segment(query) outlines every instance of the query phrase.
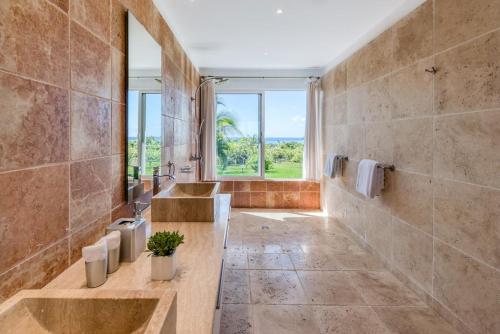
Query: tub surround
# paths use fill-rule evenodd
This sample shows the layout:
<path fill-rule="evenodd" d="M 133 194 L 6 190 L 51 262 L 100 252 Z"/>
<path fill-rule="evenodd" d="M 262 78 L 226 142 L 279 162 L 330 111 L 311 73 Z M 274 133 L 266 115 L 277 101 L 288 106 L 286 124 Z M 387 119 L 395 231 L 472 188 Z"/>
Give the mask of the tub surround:
<path fill-rule="evenodd" d="M 220 213 L 216 222 L 212 223 L 188 222 L 155 222 L 151 224 L 153 232 L 168 230 L 177 230 L 185 236 L 184 243 L 177 250 L 177 273 L 172 281 L 152 281 L 150 275 L 150 268 L 151 260 L 146 251 L 133 263 L 121 263 L 120 268 L 114 273 L 109 275 L 106 283 L 95 289 L 86 289 L 84 261 L 80 259 L 47 285 L 44 289 L 82 289 L 91 293 L 97 294 L 101 291 L 118 289 L 135 290 L 171 290 L 177 292 L 177 334 L 189 333 L 196 334 L 211 333 L 214 325 L 214 316 L 218 293 L 219 279 L 221 272 L 222 261 L 230 208 L 229 204 L 230 200 L 229 195 L 219 195 L 219 209 Z M 150 208 L 144 215 L 149 222 Z"/>
<path fill-rule="evenodd" d="M 163 76 L 163 105 L 162 120 L 164 127 L 162 154 L 166 161 L 171 160 L 181 166 L 189 162 L 191 150 L 191 128 L 196 121 L 189 98 L 199 82 L 199 74 L 151 0 L 1 0 L 0 19 L 3 37 L 0 41 L 0 107 L 3 117 L 12 121 L 0 123 L 0 140 L 3 152 L 0 161 L 0 184 L 5 186 L 0 198 L 2 241 L 0 245 L 0 302 L 22 288 L 40 288 L 81 257 L 81 248 L 92 243 L 104 234 L 104 229 L 115 217 L 130 216 L 125 205 L 126 185 L 125 157 L 126 10 L 130 11 L 145 27 L 162 48 Z M 194 174 L 181 174 L 184 181 L 193 181 L 197 178 Z"/>
<path fill-rule="evenodd" d="M 429 0 L 323 76 L 323 156 L 331 151 L 350 156 L 341 178 L 322 179 L 323 208 L 331 215 L 350 228 L 360 240 L 381 256 L 395 273 L 409 284 L 450 321 L 475 333 L 499 333 L 500 296 L 500 225 L 498 220 L 500 196 L 500 82 L 498 78 L 500 43 L 500 2 L 496 0 Z M 356 164 L 364 157 L 396 165 L 396 171 L 386 173 L 386 188 L 380 197 L 367 201 L 355 191 Z M 437 68 L 436 74 L 428 72 L 433 66 Z"/>
<path fill-rule="evenodd" d="M 221 181 L 221 192 L 232 194 L 232 206 L 236 208 L 261 208 L 314 209 L 320 209 L 320 186 L 319 182 L 300 180 L 277 180 L 227 180 Z"/>

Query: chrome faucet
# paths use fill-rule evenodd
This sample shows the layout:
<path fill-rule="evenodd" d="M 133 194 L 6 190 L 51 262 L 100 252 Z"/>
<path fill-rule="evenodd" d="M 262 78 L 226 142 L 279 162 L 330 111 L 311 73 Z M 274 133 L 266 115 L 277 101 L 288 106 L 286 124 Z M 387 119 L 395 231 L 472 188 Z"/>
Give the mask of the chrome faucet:
<path fill-rule="evenodd" d="M 168 169 L 168 173 L 163 175 L 160 175 L 159 166 L 153 167 L 153 196 L 157 194 L 160 190 L 160 178 L 165 177 L 169 178 L 169 180 L 175 180 L 175 163 L 170 161 L 168 161 L 167 165 Z"/>
<path fill-rule="evenodd" d="M 147 208 L 148 204 L 146 203 L 142 203 L 138 201 L 134 202 L 134 211 L 135 221 L 140 221 L 143 219 L 142 212 Z"/>

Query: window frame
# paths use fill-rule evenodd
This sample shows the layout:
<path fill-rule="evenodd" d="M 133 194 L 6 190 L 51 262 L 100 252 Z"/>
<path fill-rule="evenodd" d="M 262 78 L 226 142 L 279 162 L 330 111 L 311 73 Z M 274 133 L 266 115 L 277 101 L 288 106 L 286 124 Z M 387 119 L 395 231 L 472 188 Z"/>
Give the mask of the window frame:
<path fill-rule="evenodd" d="M 138 95 L 138 129 L 137 140 L 138 160 L 138 164 L 141 168 L 141 179 L 152 180 L 153 175 L 145 174 L 145 166 L 143 166 L 143 152 L 142 145 L 145 139 L 146 123 L 146 94 L 156 94 L 160 95 L 161 100 L 163 97 L 161 90 L 148 89 L 146 90 L 136 90 L 132 89 L 131 91 L 136 91 Z M 163 137 L 163 123 L 161 126 L 161 137 Z M 160 163 L 162 160 L 162 156 L 163 152 L 161 150 L 160 155 Z M 160 109 L 160 117 L 162 113 Z"/>
<path fill-rule="evenodd" d="M 216 174 L 216 179 L 219 181 L 233 181 L 256 180 L 298 181 L 304 180 L 304 177 L 298 178 L 266 178 L 265 171 L 265 99 L 265 93 L 273 91 L 282 91 L 305 92 L 305 89 L 260 89 L 254 90 L 222 89 L 215 92 L 216 96 L 220 94 L 252 94 L 260 96 L 259 113 L 259 144 L 260 148 L 259 171 L 259 175 L 255 176 L 223 176 Z"/>

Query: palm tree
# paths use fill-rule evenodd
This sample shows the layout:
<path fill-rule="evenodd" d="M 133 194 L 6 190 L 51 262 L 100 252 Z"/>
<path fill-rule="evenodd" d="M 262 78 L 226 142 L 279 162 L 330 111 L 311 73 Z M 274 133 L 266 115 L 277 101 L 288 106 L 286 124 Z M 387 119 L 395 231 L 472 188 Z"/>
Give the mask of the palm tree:
<path fill-rule="evenodd" d="M 228 161 L 227 155 L 229 148 L 228 136 L 232 134 L 240 135 L 241 133 L 237 126 L 237 122 L 233 115 L 230 111 L 226 110 L 217 110 L 216 115 L 216 136 L 217 152 L 217 156 L 222 166 L 223 171 L 227 166 Z M 218 98 L 216 102 L 218 107 L 221 106 L 225 107 L 223 101 Z"/>

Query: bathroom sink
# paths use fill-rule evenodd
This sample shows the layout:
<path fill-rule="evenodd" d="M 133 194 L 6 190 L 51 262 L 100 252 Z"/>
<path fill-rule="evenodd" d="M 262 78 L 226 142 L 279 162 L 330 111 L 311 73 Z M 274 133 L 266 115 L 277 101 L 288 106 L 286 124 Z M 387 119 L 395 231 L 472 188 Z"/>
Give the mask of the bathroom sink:
<path fill-rule="evenodd" d="M 174 183 L 168 188 L 160 192 L 152 198 L 151 207 L 151 215 L 152 221 L 159 222 L 214 222 L 216 214 L 216 196 L 219 191 L 219 182 L 196 182 L 194 183 Z"/>
<path fill-rule="evenodd" d="M 173 334 L 176 330 L 176 293 L 171 291 L 107 290 L 71 290 L 45 289 L 43 290 L 23 290 L 5 302 L 0 307 L 0 333 L 91 333 L 96 334 L 103 333 L 143 333 L 147 334 L 158 333 Z"/>

